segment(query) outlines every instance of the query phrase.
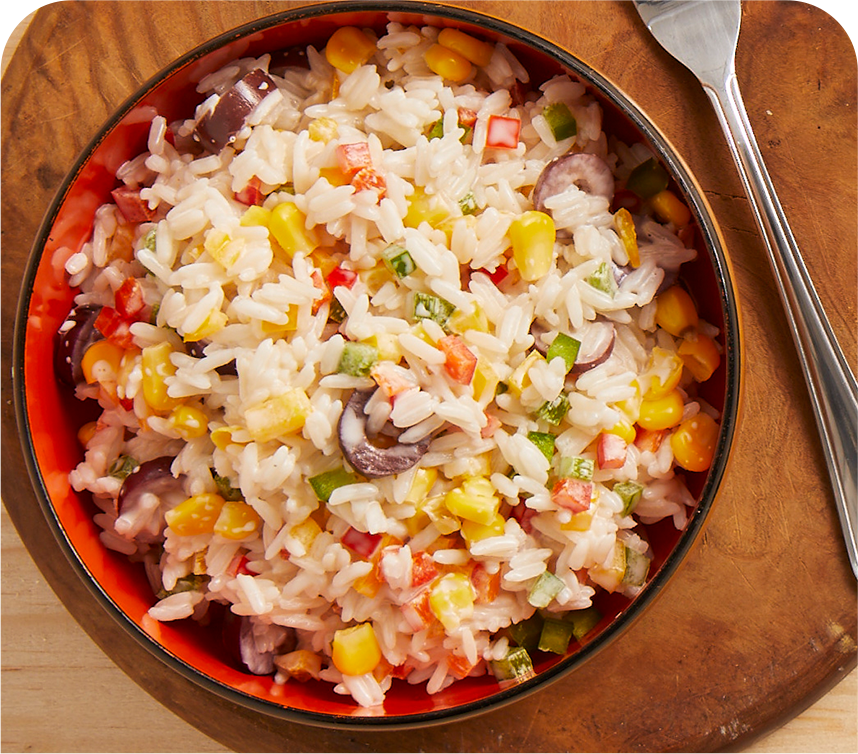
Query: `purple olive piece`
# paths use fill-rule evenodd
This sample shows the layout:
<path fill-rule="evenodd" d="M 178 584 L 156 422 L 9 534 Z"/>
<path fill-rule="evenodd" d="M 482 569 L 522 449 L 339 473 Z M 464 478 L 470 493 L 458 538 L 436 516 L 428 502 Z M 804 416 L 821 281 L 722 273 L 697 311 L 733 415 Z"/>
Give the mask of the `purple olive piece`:
<path fill-rule="evenodd" d="M 165 524 L 164 512 L 174 507 L 186 498 L 183 487 L 183 476 L 175 477 L 171 473 L 172 457 L 160 457 L 143 463 L 124 480 L 117 499 L 118 515 L 114 527 L 118 534 L 128 539 L 142 543 L 153 543 L 162 541 Z"/>
<path fill-rule="evenodd" d="M 201 340 L 199 341 L 189 341 L 184 343 L 184 347 L 187 354 L 192 357 L 198 359 L 202 359 L 205 355 L 205 348 L 209 341 Z M 237 376 L 237 369 L 235 360 L 234 359 L 218 367 L 214 371 L 222 376 Z"/>
<path fill-rule="evenodd" d="M 544 341 L 543 336 L 549 331 L 547 327 L 537 320 L 534 320 L 531 325 L 529 332 L 534 339 L 534 348 L 544 357 L 547 353 L 549 345 Z"/>
<path fill-rule="evenodd" d="M 384 430 L 376 436 L 371 438 L 367 435 L 366 418 L 364 408 L 374 391 L 361 391 L 355 390 L 343 409 L 338 426 L 338 434 L 339 444 L 345 458 L 357 472 L 368 478 L 380 478 L 400 473 L 414 466 L 427 451 L 430 443 L 429 436 L 411 445 L 387 438 Z"/>
<path fill-rule="evenodd" d="M 246 118 L 268 94 L 276 90 L 276 83 L 262 69 L 255 69 L 247 74 L 219 98 L 213 109 L 203 115 L 196 128 L 196 134 L 203 146 L 214 154 L 218 154 L 224 147 L 233 142 L 245 123 Z"/>
<path fill-rule="evenodd" d="M 57 332 L 54 354 L 54 369 L 58 380 L 71 387 L 85 382 L 81 364 L 85 352 L 91 345 L 104 337 L 95 327 L 95 322 L 103 307 L 95 305 L 83 305 L 73 309 Z"/>
<path fill-rule="evenodd" d="M 537 180 L 532 195 L 533 206 L 536 210 L 549 213 L 545 206 L 546 200 L 566 190 L 570 185 L 574 185 L 586 193 L 604 197 L 610 203 L 613 198 L 615 186 L 614 178 L 609 166 L 597 155 L 575 152 L 559 156 L 545 166 Z"/>
<path fill-rule="evenodd" d="M 259 625 L 255 627 L 253 622 L 248 616 L 239 616 L 227 610 L 223 616 L 221 638 L 226 648 L 240 668 L 255 675 L 272 675 L 276 670 L 274 659 L 277 655 L 293 651 L 298 641 L 294 629 L 271 624 L 267 626 Z"/>
<path fill-rule="evenodd" d="M 575 337 L 580 340 L 581 344 L 575 363 L 570 371 L 571 375 L 579 375 L 605 362 L 610 356 L 613 350 L 615 341 L 615 328 L 612 322 L 606 321 L 595 321 L 586 325 Z"/>

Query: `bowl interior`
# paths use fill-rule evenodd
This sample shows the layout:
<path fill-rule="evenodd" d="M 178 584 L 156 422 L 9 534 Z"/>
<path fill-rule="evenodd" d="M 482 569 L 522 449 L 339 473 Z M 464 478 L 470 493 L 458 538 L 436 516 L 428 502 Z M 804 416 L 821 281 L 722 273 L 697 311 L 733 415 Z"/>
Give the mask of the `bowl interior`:
<path fill-rule="evenodd" d="M 62 548 L 105 606 L 144 646 L 181 672 L 213 691 L 267 712 L 313 723 L 416 725 L 479 711 L 511 699 L 571 670 L 616 637 L 660 590 L 699 534 L 726 465 L 737 403 L 738 337 L 734 297 L 725 255 L 708 210 L 692 178 L 662 137 L 612 84 L 555 46 L 495 19 L 460 10 L 419 3 L 402 3 L 389 12 L 367 3 L 334 3 L 288 12 L 250 24 L 192 51 L 142 88 L 99 133 L 67 179 L 45 221 L 25 277 L 17 331 L 16 374 L 24 374 L 16 389 L 25 448 L 37 492 Z M 71 488 L 67 474 L 83 457 L 75 434 L 93 408 L 75 400 L 44 366 L 51 363 L 55 333 L 71 308 L 74 294 L 66 282 L 64 260 L 88 240 L 96 208 L 109 199 L 118 166 L 145 149 L 150 120 L 157 112 L 169 121 L 191 116 L 200 98 L 195 89 L 196 81 L 233 59 L 313 44 L 321 48 L 334 29 L 347 24 L 382 30 L 389 20 L 420 24 L 451 25 L 485 39 L 505 41 L 529 71 L 534 86 L 560 72 L 571 72 L 598 90 L 605 113 L 605 130 L 628 142 L 647 140 L 671 171 L 674 188 L 690 206 L 696 222 L 698 258 L 683 267 L 682 278 L 696 299 L 701 316 L 719 328 L 725 356 L 716 374 L 702 386 L 702 396 L 723 413 L 723 428 L 715 463 L 707 473 L 687 474 L 688 488 L 700 501 L 684 530 L 678 532 L 670 519 L 646 528 L 655 555 L 647 588 L 632 602 L 617 595 L 601 594 L 596 603 L 604 617 L 585 645 L 573 642 L 568 657 L 545 654 L 535 658 L 536 679 L 505 690 L 489 675 L 464 680 L 431 697 L 420 687 L 402 683 L 379 710 L 363 710 L 322 683 L 276 685 L 270 678 L 246 675 L 223 660 L 223 652 L 211 631 L 189 621 L 159 624 L 145 618 L 153 599 L 142 568 L 100 545 L 92 502 Z"/>

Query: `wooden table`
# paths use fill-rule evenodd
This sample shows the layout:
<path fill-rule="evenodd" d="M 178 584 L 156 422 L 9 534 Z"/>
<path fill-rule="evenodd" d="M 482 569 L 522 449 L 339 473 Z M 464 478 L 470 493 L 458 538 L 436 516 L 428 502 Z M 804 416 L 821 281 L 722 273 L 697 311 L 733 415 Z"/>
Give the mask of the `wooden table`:
<path fill-rule="evenodd" d="M 149 752 L 213 754 L 230 751 L 161 705 L 123 673 L 77 624 L 37 570 L 4 508 L 0 513 L 0 752 Z M 819 228 L 839 224 L 847 241 L 855 240 L 855 162 L 845 166 L 830 152 L 855 140 L 842 113 L 858 106 L 858 92 L 852 76 L 857 56 L 850 34 L 856 23 L 856 11 L 840 0 L 821 2 L 746 0 L 746 39 L 754 41 L 740 50 L 740 80 L 769 166 L 800 240 L 828 238 Z M 804 690 L 805 698 L 783 695 L 789 702 L 782 715 L 769 713 L 759 731 L 745 729 L 741 721 L 712 719 L 725 745 L 733 741 L 753 753 L 854 752 L 858 743 L 858 675 L 845 672 L 855 665 L 856 644 L 845 631 L 838 644 L 821 646 L 828 668 L 810 681 L 797 677 L 794 684 Z M 760 315 L 755 296 L 771 296 L 772 285 L 747 208 L 711 115 L 699 115 L 710 128 L 713 158 L 693 164 L 724 229 L 729 245 L 758 255 L 738 266 L 751 350 L 762 365 L 769 351 L 790 364 L 789 340 L 773 309 Z M 755 437 L 749 428 L 740 455 L 746 460 L 754 456 L 753 442 L 795 441 L 811 449 L 806 461 L 816 489 L 773 490 L 773 494 L 823 499 L 821 514 L 832 532 L 837 531 L 820 473 L 821 466 L 806 400 L 797 377 L 791 375 L 782 417 L 773 422 L 755 413 L 762 404 L 754 394 L 746 398 L 745 421 L 765 426 Z M 632 85 L 651 78 L 651 86 L 640 85 L 629 92 L 660 122 L 674 128 L 668 134 L 685 154 L 690 136 L 674 126 L 694 81 L 652 46 L 649 58 L 639 64 L 651 70 L 628 78 Z M 31 19 L 43 4 L 34 24 L 43 40 L 64 32 L 64 16 L 76 5 L 106 14 L 111 4 L 94 0 L 2 0 L 0 7 L 0 72 L 5 71 Z M 817 251 L 811 265 L 850 358 L 858 352 L 851 328 L 856 318 L 855 268 L 833 268 Z M 712 525 L 714 544 L 729 545 L 730 527 L 743 525 L 731 499 L 716 509 Z M 858 596 L 844 587 L 842 545 L 833 540 L 831 570 L 837 572 L 838 586 L 858 611 Z M 622 0 L 569 0 L 553 7 L 557 12 L 589 2 L 604 5 L 606 18 L 626 13 Z M 823 218 L 825 210 L 851 191 L 853 211 Z M 50 50 L 60 54 L 86 41 L 72 36 L 55 41 Z M 109 97 L 117 104 L 125 95 L 126 78 L 118 76 Z M 807 705 L 834 684 L 820 699 L 771 734 L 758 737 Z M 742 675 L 738 659 L 724 658 L 723 673 Z M 228 2 L 209 3 L 217 29 Z M 693 108 L 705 109 L 705 99 L 697 92 L 690 95 Z M 449 741 L 448 751 L 470 751 L 463 741 Z M 779 585 L 774 594 L 789 600 L 789 584 Z M 753 46 L 766 42 L 778 49 L 776 55 Z M 761 445 L 760 455 L 777 459 L 777 453 Z M 703 703 L 690 688 L 689 707 Z M 832 646 L 843 654 L 841 663 L 831 659 Z M 273 3 L 259 2 L 262 13 L 274 10 Z M 804 124 L 803 133 L 780 124 Z M 53 588 L 65 592 L 61 576 Z M 745 678 L 749 688 L 763 679 Z M 153 23 L 178 22 L 162 16 Z M 750 555 L 735 549 L 736 560 Z M 9 211 L 2 220 L 10 224 L 14 219 Z M 103 70 L 91 74 L 110 80 Z M 805 106 L 807 118 L 794 113 Z M 0 228 L 2 240 L 10 226 Z"/>

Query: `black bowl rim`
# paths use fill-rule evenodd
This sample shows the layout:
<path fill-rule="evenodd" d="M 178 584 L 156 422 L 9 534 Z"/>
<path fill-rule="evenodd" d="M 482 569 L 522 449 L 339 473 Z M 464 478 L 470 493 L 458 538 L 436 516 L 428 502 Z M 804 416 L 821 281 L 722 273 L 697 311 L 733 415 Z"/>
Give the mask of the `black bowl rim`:
<path fill-rule="evenodd" d="M 297 7 L 258 18 L 220 34 L 189 51 L 160 70 L 117 108 L 79 155 L 57 191 L 34 241 L 21 285 L 14 331 L 12 374 L 15 412 L 26 465 L 36 495 L 57 543 L 79 577 L 104 609 L 138 644 L 187 679 L 222 698 L 270 716 L 313 726 L 335 726 L 345 730 L 408 729 L 459 721 L 515 702 L 570 674 L 629 629 L 662 590 L 699 539 L 726 470 L 736 428 L 741 387 L 741 346 L 737 296 L 724 246 L 710 207 L 693 176 L 672 146 L 636 104 L 618 86 L 567 50 L 535 33 L 494 16 L 467 8 L 418 0 L 400 0 L 394 6 L 381 0 L 336 0 L 324 3 Z M 502 689 L 488 697 L 451 708 L 407 715 L 355 716 L 322 713 L 292 708 L 252 696 L 222 683 L 188 664 L 147 634 L 121 610 L 82 561 L 55 512 L 37 462 L 30 432 L 24 376 L 24 348 L 31 291 L 47 237 L 71 186 L 100 143 L 149 92 L 181 68 L 228 43 L 271 27 L 317 17 L 349 12 L 384 12 L 423 15 L 427 24 L 436 19 L 475 24 L 523 44 L 555 60 L 587 82 L 626 116 L 657 152 L 688 199 L 718 281 L 724 324 L 726 366 L 725 399 L 721 431 L 713 463 L 699 499 L 676 545 L 645 589 L 594 639 L 575 653 L 528 681 Z"/>

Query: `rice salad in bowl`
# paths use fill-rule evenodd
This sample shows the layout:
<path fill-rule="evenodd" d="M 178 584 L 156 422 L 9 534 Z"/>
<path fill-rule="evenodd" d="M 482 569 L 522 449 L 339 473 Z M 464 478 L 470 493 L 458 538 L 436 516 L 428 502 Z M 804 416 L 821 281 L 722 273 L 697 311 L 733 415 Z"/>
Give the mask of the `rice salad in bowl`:
<path fill-rule="evenodd" d="M 271 676 L 275 684 L 324 683 L 362 708 L 376 709 L 401 681 L 436 693 L 469 676 L 492 676 L 505 688 L 532 679 L 537 656 L 565 656 L 587 642 L 604 617 L 600 599 L 628 604 L 651 580 L 653 552 L 645 528 L 660 521 L 682 531 L 697 501 L 685 478 L 710 468 L 722 417 L 697 391 L 723 364 L 719 328 L 703 319 L 678 275 L 697 256 L 693 218 L 651 147 L 604 133 L 601 105 L 586 83 L 566 72 L 536 84 L 509 47 L 454 28 L 389 21 L 384 29 L 341 26 L 323 46 L 238 59 L 199 81 L 200 105 L 189 119 L 152 118 L 145 152 L 120 166 L 111 200 L 97 210 L 90 240 L 63 257 L 75 304 L 57 336 L 56 375 L 99 413 L 77 433 L 86 455 L 68 477 L 75 491 L 91 493 L 102 544 L 145 568 L 154 595 L 143 625 L 154 636 L 160 624 L 190 620 L 219 627 L 229 651 L 246 673 Z"/>

